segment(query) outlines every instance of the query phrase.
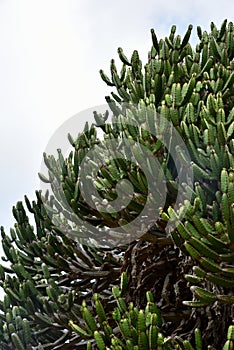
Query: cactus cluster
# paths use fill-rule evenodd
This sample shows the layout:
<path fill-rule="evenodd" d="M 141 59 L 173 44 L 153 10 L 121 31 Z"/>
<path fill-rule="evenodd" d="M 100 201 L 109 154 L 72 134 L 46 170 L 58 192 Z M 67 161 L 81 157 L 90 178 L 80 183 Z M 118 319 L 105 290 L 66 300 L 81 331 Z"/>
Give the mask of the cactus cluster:
<path fill-rule="evenodd" d="M 191 195 L 191 200 L 181 203 L 180 209 L 176 212 L 172 206 L 164 207 L 164 211 L 161 217 L 167 222 L 174 221 L 177 225 L 177 229 L 170 233 L 173 241 L 185 255 L 189 255 L 194 262 L 192 272 L 186 274 L 186 278 L 189 282 L 194 296 L 194 301 L 184 301 L 184 304 L 199 307 L 216 303 L 233 305 L 233 275 L 234 247 L 233 243 L 234 225 L 233 171 L 234 165 L 234 129 L 233 86 L 234 79 L 233 64 L 234 50 L 233 23 L 225 20 L 219 30 L 212 21 L 210 34 L 198 27 L 197 32 L 199 41 L 194 51 L 188 42 L 193 26 L 189 26 L 183 40 L 179 35 L 175 35 L 176 26 L 172 27 L 170 36 L 159 42 L 153 29 L 151 32 L 153 44 L 147 63 L 142 73 L 142 65 L 137 50 L 133 54 L 131 60 L 127 60 L 121 49 L 117 50 L 124 67 L 118 76 L 114 61 L 111 62 L 111 80 L 101 71 L 102 78 L 109 85 L 115 86 L 118 94 L 112 93 L 112 98 L 107 96 L 107 100 L 113 107 L 113 112 L 118 114 L 118 104 L 124 101 L 128 103 L 144 103 L 149 106 L 172 123 L 185 141 L 191 157 L 191 165 L 194 176 L 194 183 L 192 187 L 185 185 L 186 189 Z M 233 309 L 231 305 L 229 321 L 233 320 Z M 178 152 L 178 158 L 184 155 Z"/>
<path fill-rule="evenodd" d="M 124 272 L 121 276 L 121 283 L 120 288 L 114 286 L 112 290 L 117 306 L 112 313 L 112 322 L 114 319 L 116 327 L 110 325 L 100 298 L 98 294 L 94 294 L 94 298 L 97 321 L 87 308 L 85 301 L 82 304 L 82 312 L 85 323 L 83 328 L 71 321 L 69 323 L 73 331 L 88 339 L 93 338 L 87 341 L 87 350 L 92 350 L 95 343 L 98 350 L 165 350 L 204 350 L 201 331 L 197 328 L 194 332 L 193 337 L 193 346 L 189 340 L 183 340 L 179 337 L 165 337 L 161 331 L 162 323 L 162 319 L 160 311 L 154 302 L 154 298 L 151 292 L 146 292 L 147 303 L 144 310 L 136 308 L 133 302 L 129 303 L 128 308 L 123 298 L 127 285 L 127 276 Z M 234 326 L 229 326 L 227 337 L 223 350 L 232 349 L 234 337 Z"/>
<path fill-rule="evenodd" d="M 225 20 L 219 30 L 212 21 L 210 34 L 197 28 L 199 41 L 194 51 L 189 42 L 192 26 L 190 25 L 183 38 L 176 34 L 176 27 L 172 26 L 169 37 L 158 40 L 155 31 L 151 30 L 153 44 L 144 68 L 136 50 L 129 60 L 120 47 L 117 51 L 123 65 L 119 74 L 114 60 L 111 60 L 111 77 L 100 71 L 101 76 L 107 85 L 117 89 L 106 98 L 112 115 L 93 112 L 96 124 L 86 125 L 83 132 L 76 137 L 68 135 L 73 150 L 66 159 L 58 149 L 58 157 L 43 154 L 49 175 L 39 174 L 41 180 L 49 185 L 53 193 L 36 192 L 37 199 L 31 203 L 25 196 L 26 209 L 34 216 L 35 228 L 31 225 L 23 203 L 19 202 L 12 210 L 16 223 L 8 235 L 1 229 L 2 243 L 8 267 L 0 265 L 0 285 L 5 291 L 4 299 L 0 303 L 0 344 L 2 350 L 103 349 L 166 349 L 170 350 L 233 349 L 234 291 L 234 63 L 234 27 Z M 157 220 L 154 211 L 139 221 L 139 233 L 132 236 L 124 227 L 139 217 L 150 199 L 152 208 L 157 205 L 150 196 L 150 181 L 165 184 L 166 199 L 161 186 L 155 188 L 155 197 L 164 204 L 157 209 Z M 187 159 L 181 145 L 163 144 L 170 133 L 169 123 L 186 145 L 191 161 Z M 129 204 L 117 211 L 113 209 L 112 204 L 119 196 Z M 190 169 L 195 179 L 180 185 L 180 177 Z M 157 159 L 162 171 L 146 160 L 145 150 Z M 97 208 L 91 207 L 82 194 L 88 191 Z M 176 208 L 175 203 L 182 189 L 186 199 Z M 186 165 L 180 170 L 170 153 L 174 150 L 178 163 Z M 81 170 L 85 160 L 86 179 L 82 181 Z M 99 150 L 91 158 L 90 153 L 95 147 Z M 112 234 L 116 227 L 120 228 L 120 234 Z M 121 288 L 116 287 L 121 274 Z M 113 302 L 117 302 L 117 308 L 113 311 Z M 103 139 L 97 135 L 101 128 Z M 97 192 L 90 190 L 93 183 Z M 104 202 L 107 210 L 101 210 Z M 130 203 L 128 197 L 133 189 Z"/>
<path fill-rule="evenodd" d="M 204 279 L 216 285 L 229 289 L 234 288 L 233 263 L 234 259 L 233 230 L 234 225 L 233 208 L 234 199 L 233 195 L 234 193 L 232 189 L 234 184 L 233 179 L 234 173 L 232 169 L 228 170 L 223 168 L 221 172 L 221 176 L 219 180 L 219 187 L 215 194 L 217 198 L 212 207 L 207 204 L 206 197 L 201 186 L 197 183 L 195 186 L 194 203 L 189 205 L 184 218 L 184 222 L 180 221 L 179 217 L 171 207 L 168 211 L 169 215 L 179 222 L 177 229 L 173 234 L 174 239 L 177 243 L 180 238 L 183 240 L 178 244 L 182 244 L 199 266 L 193 265 L 193 275 L 186 275 L 188 282 L 201 284 Z M 218 295 L 214 292 L 202 290 L 200 287 L 191 287 L 194 294 L 199 301 L 187 302 L 188 305 L 195 306 L 204 306 L 216 302 L 233 304 L 234 300 L 233 295 Z M 207 212 L 210 208 L 210 218 L 208 213 L 204 214 L 204 208 Z M 215 208 L 220 209 L 216 211 L 216 218 L 214 213 Z"/>
<path fill-rule="evenodd" d="M 105 298 L 108 311 L 108 303 L 112 301 L 108 289 L 119 276 L 121 267 L 119 254 L 117 250 L 110 257 L 106 256 L 104 251 L 100 252 L 84 246 L 79 246 L 72 240 L 57 230 L 52 224 L 42 204 L 40 193 L 37 191 L 37 201 L 32 203 L 25 197 L 26 206 L 33 215 L 36 223 L 36 229 L 31 225 L 23 205 L 20 201 L 13 210 L 16 221 L 15 228 L 11 229 L 10 236 L 7 236 L 2 228 L 2 242 L 5 255 L 4 259 L 10 267 L 0 266 L 1 280 L 0 284 L 5 292 L 4 298 L 0 303 L 1 314 L 0 341 L 2 350 L 19 349 L 29 350 L 54 349 L 66 349 L 64 343 L 71 338 L 71 331 L 67 325 L 70 318 L 79 323 L 82 318 L 80 306 L 84 297 L 88 299 L 96 292 L 101 292 Z M 72 343 L 68 346 L 76 346 L 82 339 L 78 336 L 72 336 Z"/>

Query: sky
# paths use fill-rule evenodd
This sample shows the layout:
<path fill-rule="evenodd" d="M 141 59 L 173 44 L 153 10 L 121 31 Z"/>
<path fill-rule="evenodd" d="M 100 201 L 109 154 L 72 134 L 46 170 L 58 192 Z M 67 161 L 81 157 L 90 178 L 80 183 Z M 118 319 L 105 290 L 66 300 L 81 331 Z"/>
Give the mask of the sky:
<path fill-rule="evenodd" d="M 0 0 L 0 125 L 1 129 L 0 144 L 0 225 L 5 227 L 7 233 L 14 224 L 14 219 L 12 215 L 12 207 L 18 201 L 23 200 L 25 194 L 31 199 L 35 198 L 35 190 L 39 188 L 38 174 L 41 165 L 42 155 L 51 136 L 65 121 L 80 111 L 105 103 L 105 97 L 112 91 L 100 78 L 99 71 L 102 67 L 109 74 L 109 63 L 112 58 L 118 60 L 117 49 L 120 45 L 129 58 L 134 49 L 138 50 L 144 64 L 151 46 L 150 28 L 154 28 L 159 38 L 169 35 L 171 25 L 176 24 L 178 34 L 183 35 L 191 22 L 194 26 L 193 41 L 196 36 L 196 26 L 201 25 L 203 29 L 209 30 L 210 21 L 214 21 L 219 27 L 225 18 L 231 21 L 230 14 L 234 13 L 234 1 L 223 0 L 218 2 L 197 0 L 192 2 L 181 0 L 176 1 L 136 0 L 112 2 L 105 0 Z M 70 133 L 77 134 L 72 129 Z"/>

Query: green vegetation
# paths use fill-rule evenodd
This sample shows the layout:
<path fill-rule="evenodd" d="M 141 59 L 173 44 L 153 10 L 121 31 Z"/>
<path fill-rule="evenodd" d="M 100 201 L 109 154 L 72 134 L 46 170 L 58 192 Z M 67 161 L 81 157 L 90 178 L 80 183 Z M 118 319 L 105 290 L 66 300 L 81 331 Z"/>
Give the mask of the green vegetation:
<path fill-rule="evenodd" d="M 120 47 L 118 53 L 123 66 L 119 74 L 113 59 L 111 62 L 111 77 L 100 71 L 102 79 L 115 90 L 106 98 L 113 115 L 94 113 L 96 125 L 86 125 L 84 131 L 76 138 L 68 135 L 73 150 L 65 160 L 60 151 L 57 158 L 45 155 L 45 163 L 48 169 L 48 178 L 40 173 L 40 178 L 51 186 L 54 196 L 36 191 L 36 200 L 31 203 L 25 196 L 25 204 L 20 202 L 12 209 L 16 223 L 9 235 L 1 230 L 3 248 L 5 253 L 3 260 L 9 262 L 11 267 L 0 266 L 0 285 L 5 291 L 4 299 L 0 303 L 0 346 L 4 350 L 134 349 L 234 350 L 234 156 L 234 26 L 225 20 L 219 30 L 212 21 L 210 34 L 197 27 L 199 41 L 194 50 L 189 43 L 192 26 L 190 25 L 183 38 L 176 34 L 176 26 L 172 27 L 168 37 L 159 40 L 151 29 L 152 45 L 147 62 L 144 68 L 136 50 L 128 60 Z M 118 237 L 111 236 L 111 229 L 124 226 L 139 217 L 147 202 L 149 186 L 142 164 L 146 163 L 142 147 L 148 150 L 158 162 L 163 172 L 167 193 L 165 202 L 159 210 L 158 220 L 148 215 L 148 231 L 128 241 L 128 231 L 125 244 L 118 244 Z M 80 184 L 85 191 L 86 183 L 79 180 L 82 160 L 90 160 L 88 152 L 98 145 L 97 160 L 88 162 L 86 173 L 94 183 L 101 198 L 110 202 L 118 198 L 117 185 L 121 180 L 129 180 L 132 184 L 134 192 L 130 203 L 119 211 L 104 212 L 90 207 L 80 190 Z M 188 169 L 178 169 L 168 147 L 163 143 L 158 134 L 164 137 L 169 131 L 165 119 L 177 131 L 187 147 L 191 160 L 187 167 L 193 170 L 193 183 L 183 183 L 183 190 L 189 199 L 182 200 L 177 208 L 175 204 L 180 190 L 179 184 L 180 170 L 185 173 Z M 109 156 L 111 140 L 115 140 L 119 146 L 119 150 L 125 157 L 113 159 Z M 159 185 L 162 174 L 149 165 L 150 178 L 156 178 Z M 180 144 L 174 148 L 178 160 L 183 164 L 184 155 Z M 130 155 L 135 162 L 129 161 L 129 155 L 123 152 L 126 140 L 132 145 Z M 125 181 L 121 194 L 124 201 L 129 189 Z M 159 187 L 155 189 L 157 198 L 163 202 L 163 195 Z M 30 224 L 26 209 L 34 216 L 35 225 Z M 106 235 L 98 237 L 98 231 L 107 227 Z M 92 225 L 93 229 L 82 226 L 82 220 Z M 86 237 L 92 238 L 97 244 L 89 245 Z M 103 140 L 96 135 L 99 129 L 103 132 Z M 154 124 L 158 115 L 162 116 L 158 125 Z M 104 247 L 113 241 L 114 248 Z M 157 130 L 152 136 L 148 131 Z M 93 201 L 98 201 L 94 192 Z M 73 231 L 74 235 L 65 233 Z"/>

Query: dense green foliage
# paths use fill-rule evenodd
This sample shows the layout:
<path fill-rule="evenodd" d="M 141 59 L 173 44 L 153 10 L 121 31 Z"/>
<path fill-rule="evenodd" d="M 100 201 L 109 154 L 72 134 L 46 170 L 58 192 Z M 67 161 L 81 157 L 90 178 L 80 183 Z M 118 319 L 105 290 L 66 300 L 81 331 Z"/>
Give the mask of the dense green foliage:
<path fill-rule="evenodd" d="M 9 267 L 0 266 L 0 284 L 5 292 L 4 300 L 0 304 L 0 345 L 3 350 L 22 350 L 91 349 L 92 345 L 102 349 L 172 349 L 233 349 L 234 288 L 234 104 L 234 24 L 224 21 L 219 31 L 212 22 L 210 34 L 197 28 L 199 42 L 194 50 L 189 43 L 192 26 L 190 25 L 183 39 L 175 35 L 176 27 L 172 27 L 169 37 L 159 40 L 151 30 L 153 44 L 144 70 L 138 52 L 134 51 L 130 60 L 124 54 L 122 48 L 117 50 L 123 65 L 119 74 L 113 59 L 111 63 L 111 79 L 101 70 L 101 77 L 109 85 L 117 89 L 106 99 L 113 113 L 113 120 L 108 120 L 110 116 L 94 113 L 96 125 L 86 125 L 84 132 L 76 138 L 69 135 L 69 140 L 74 149 L 65 160 L 60 151 L 57 158 L 45 155 L 45 163 L 48 169 L 48 177 L 40 175 L 41 179 L 50 185 L 53 191 L 53 196 L 36 192 L 37 200 L 31 203 L 25 196 L 26 209 L 34 216 L 35 226 L 31 225 L 24 205 L 20 202 L 12 209 L 16 223 L 8 236 L 2 227 L 2 244 Z M 145 174 L 141 166 L 145 161 L 140 146 L 145 146 L 159 162 L 166 180 L 167 195 L 165 203 L 159 211 L 159 218 L 152 224 L 153 217 L 148 217 L 149 231 L 122 245 L 108 233 L 104 236 L 98 237 L 98 229 L 121 227 L 137 218 L 147 202 L 148 188 Z M 100 146 L 94 168 L 99 168 L 95 181 L 100 197 L 111 202 L 118 197 L 116 186 L 121 180 L 130 180 L 134 190 L 133 198 L 126 208 L 108 213 L 90 208 L 78 187 L 86 184 L 80 182 L 80 170 L 83 159 L 89 160 L 88 152 L 95 146 Z M 157 113 L 161 116 L 160 131 L 163 136 L 168 133 L 164 118 L 172 124 L 186 144 L 191 158 L 189 165 L 194 172 L 194 184 L 184 184 L 183 190 L 192 199 L 181 202 L 178 211 L 174 205 L 179 191 L 178 180 L 180 175 L 168 149 L 159 138 L 146 131 L 156 128 L 155 122 Z M 118 141 L 123 158 L 111 159 L 108 146 L 113 139 Z M 127 138 L 132 145 L 131 156 L 137 161 L 131 162 L 124 155 L 124 142 Z M 103 248 L 91 246 L 82 240 L 82 235 L 102 244 Z M 93 225 L 93 230 L 86 230 L 78 217 Z M 183 159 L 183 153 L 179 145 L 175 149 L 178 159 Z M 91 164 L 86 170 L 91 180 L 95 177 Z M 178 226 L 168 232 L 167 225 L 174 221 Z M 121 280 L 121 290 L 117 286 L 122 270 L 127 272 Z M 105 248 L 105 243 L 112 241 L 116 249 Z M 150 176 L 158 178 L 160 174 L 150 168 Z M 123 186 L 121 195 L 124 199 L 129 189 Z M 102 129 L 103 140 L 97 136 L 97 129 Z M 122 293 L 122 279 L 128 277 Z M 156 189 L 158 200 L 164 195 Z M 116 301 L 118 311 L 113 310 Z M 91 343 L 86 344 L 86 338 L 90 339 Z"/>
<path fill-rule="evenodd" d="M 82 312 L 85 323 L 85 330 L 71 321 L 70 324 L 73 330 L 77 333 L 88 339 L 93 337 L 93 341 L 87 343 L 87 350 L 92 349 L 92 342 L 95 342 L 99 350 L 111 349 L 112 350 L 122 349 L 149 350 L 173 350 L 171 349 L 199 350 L 204 349 L 202 342 L 202 337 L 200 329 L 195 329 L 194 334 L 194 348 L 188 340 L 184 340 L 179 337 L 165 337 L 161 331 L 162 323 L 162 318 L 159 310 L 157 306 L 154 302 L 153 296 L 151 292 L 146 293 L 147 302 L 145 310 L 140 310 L 131 302 L 127 307 L 123 297 L 127 284 L 126 273 L 121 274 L 121 288 L 113 287 L 112 292 L 115 297 L 117 306 L 112 313 L 113 318 L 118 328 L 111 327 L 106 315 L 98 294 L 94 295 L 96 313 L 98 317 L 98 325 L 86 306 L 85 302 L 82 303 Z M 234 326 L 229 326 L 227 337 L 223 350 L 232 348 L 234 337 Z"/>

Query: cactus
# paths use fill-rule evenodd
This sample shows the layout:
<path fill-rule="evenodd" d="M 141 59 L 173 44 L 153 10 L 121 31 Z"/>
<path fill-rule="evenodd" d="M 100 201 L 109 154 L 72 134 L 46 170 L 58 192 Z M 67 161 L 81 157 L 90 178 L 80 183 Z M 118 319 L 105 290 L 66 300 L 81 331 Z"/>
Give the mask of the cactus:
<path fill-rule="evenodd" d="M 138 309 L 131 301 L 127 307 L 123 299 L 124 291 L 125 290 L 114 286 L 112 291 L 117 305 L 112 314 L 112 319 L 107 319 L 99 294 L 94 295 L 96 317 L 90 314 L 84 302 L 82 306 L 85 325 L 83 329 L 72 321 L 68 322 L 74 333 L 82 334 L 87 341 L 87 350 L 95 348 L 102 350 L 132 349 L 145 350 L 177 350 L 204 350 L 201 331 L 196 327 L 193 336 L 193 344 L 188 340 L 184 340 L 179 337 L 165 337 L 161 330 L 162 324 L 161 314 L 157 306 L 154 302 L 154 298 L 151 292 L 146 293 L 147 303 L 145 309 Z M 234 327 L 230 326 L 228 330 L 225 344 L 222 350 L 233 348 L 233 335 Z M 121 275 L 122 279 L 126 279 L 126 272 Z M 99 320 L 95 325 L 95 318 Z M 114 320 L 116 327 L 112 324 Z"/>
<path fill-rule="evenodd" d="M 183 39 L 175 35 L 175 25 L 171 30 L 170 36 L 162 40 L 158 40 L 154 31 L 151 30 L 153 45 L 142 74 L 142 64 L 138 55 L 134 52 L 131 59 L 132 65 L 128 70 L 128 74 L 122 81 L 122 86 L 118 86 L 112 81 L 117 90 L 117 98 L 106 97 L 115 115 L 119 113 L 118 108 L 119 102 L 146 104 L 169 120 L 180 134 L 189 149 L 194 177 L 194 185 L 186 187 L 186 191 L 191 194 L 191 201 L 181 202 L 179 211 L 174 208 L 174 198 L 164 206 L 161 218 L 169 222 L 175 222 L 178 227 L 169 234 L 173 242 L 179 249 L 178 255 L 173 246 L 166 245 L 166 236 L 164 248 L 160 247 L 163 242 L 148 233 L 147 238 L 151 243 L 141 242 L 133 243 L 126 252 L 122 270 L 127 270 L 130 281 L 128 286 L 129 298 L 134 298 L 139 307 L 145 302 L 144 294 L 149 287 L 156 297 L 156 301 L 166 310 L 165 320 L 172 322 L 182 313 L 182 324 L 186 317 L 191 320 L 186 306 L 197 307 L 195 322 L 199 319 L 205 329 L 210 321 L 214 328 L 221 327 L 220 332 L 224 332 L 233 318 L 233 224 L 233 170 L 234 166 L 233 147 L 233 83 L 234 79 L 233 70 L 233 25 L 225 20 L 219 30 L 211 23 L 211 33 L 203 32 L 199 26 L 197 30 L 200 41 L 194 51 L 188 42 L 192 27 L 189 27 Z M 216 308 L 218 313 L 227 313 L 227 321 L 211 319 L 204 321 L 204 309 L 209 306 Z M 142 266 L 141 262 L 147 257 L 150 262 L 147 266 Z M 174 329 L 168 326 L 168 332 L 173 332 L 180 327 L 178 322 Z M 167 261 L 178 266 L 173 271 Z M 143 91 L 137 90 L 136 86 L 143 86 Z M 170 166 L 170 173 L 173 174 L 173 170 Z M 159 224 L 155 230 L 159 231 Z M 188 286 L 192 294 L 189 295 Z M 172 182 L 177 179 L 172 177 Z"/>
<path fill-rule="evenodd" d="M 54 228 L 42 204 L 40 193 L 37 192 L 37 200 L 31 205 L 26 196 L 25 201 L 29 211 L 33 214 L 37 225 L 35 230 L 29 223 L 29 219 L 22 203 L 19 202 L 13 211 L 16 221 L 15 228 L 11 230 L 11 237 L 7 236 L 2 228 L 2 241 L 5 254 L 4 260 L 8 262 L 10 267 L 1 266 L 1 279 L 0 284 L 5 292 L 4 298 L 0 305 L 1 324 L 0 333 L 0 339 L 1 349 L 22 349 L 27 350 L 36 349 L 41 350 L 46 345 L 47 349 L 63 348 L 64 344 L 71 336 L 68 324 L 69 319 L 76 321 L 83 317 L 80 309 L 84 294 L 89 299 L 93 292 L 102 292 L 108 301 L 106 305 L 108 311 L 109 296 L 108 289 L 120 274 L 120 259 L 117 251 L 112 253 L 110 259 L 105 258 L 105 253 L 85 246 L 79 246 L 72 240 Z M 83 337 L 76 335 L 73 339 L 70 346 L 74 346 L 80 343 Z M 91 281 L 93 279 L 93 287 Z"/>
<path fill-rule="evenodd" d="M 48 169 L 48 175 L 39 174 L 40 179 L 51 186 L 53 194 L 36 192 L 37 199 L 31 203 L 25 196 L 25 205 L 20 202 L 12 209 L 16 224 L 8 236 L 1 228 L 2 243 L 8 267 L 0 265 L 0 285 L 5 291 L 4 299 L 0 303 L 0 345 L 3 350 L 82 349 L 85 345 L 90 350 L 94 344 L 100 349 L 192 349 L 199 350 L 212 344 L 213 349 L 233 349 L 234 231 L 234 145 L 233 141 L 234 127 L 234 41 L 233 24 L 224 21 L 219 31 L 211 22 L 211 34 L 197 28 L 199 41 L 194 51 L 189 42 L 192 26 L 190 25 L 183 38 L 175 35 L 177 27 L 173 26 L 168 37 L 158 40 L 155 31 L 151 29 L 152 43 L 147 62 L 144 67 L 136 49 L 129 60 L 120 47 L 118 53 L 123 66 L 119 73 L 115 61 L 111 59 L 110 78 L 101 69 L 100 74 L 105 83 L 116 90 L 106 97 L 112 116 L 94 112 L 95 124 L 85 126 L 84 131 L 75 138 L 68 134 L 73 150 L 66 159 L 58 149 L 58 157 L 44 154 L 44 161 Z M 184 169 L 179 173 L 170 152 L 175 150 L 178 162 L 186 163 L 186 157 L 179 145 L 165 144 L 153 132 L 156 128 L 162 138 L 169 134 L 167 122 L 174 128 L 187 147 L 191 160 L 187 168 L 193 171 L 194 183 L 183 183 L 183 191 L 189 197 L 175 206 L 179 191 L 178 180 Z M 150 183 L 155 179 L 165 185 L 166 198 L 155 221 L 155 212 L 147 214 L 147 225 L 143 219 L 140 232 L 133 237 L 124 227 L 140 216 L 147 203 Z M 93 182 L 102 200 L 101 204 L 96 192 L 91 193 L 96 209 L 87 203 L 81 190 L 89 191 Z M 127 201 L 131 193 L 131 200 L 126 207 L 114 211 L 111 203 L 120 196 Z M 162 170 L 158 170 L 152 161 L 146 162 L 145 149 L 156 159 Z M 164 192 L 156 186 L 155 195 L 163 204 Z M 82 160 L 89 161 L 85 163 L 86 181 L 81 180 Z M 25 206 L 35 219 L 35 228 L 30 223 Z M 95 145 L 99 151 L 92 160 L 89 153 Z M 116 141 L 118 142 L 117 157 L 110 159 L 110 151 L 116 152 Z M 112 234 L 116 227 L 120 228 L 121 235 Z M 108 211 L 99 210 L 104 203 Z M 126 143 L 130 144 L 129 151 L 125 150 Z M 104 139 L 98 137 L 99 128 Z M 82 225 L 82 220 L 93 227 Z M 113 310 L 113 300 L 118 306 Z M 121 288 L 116 287 L 120 278 Z M 90 299 L 95 292 L 93 303 Z"/>

